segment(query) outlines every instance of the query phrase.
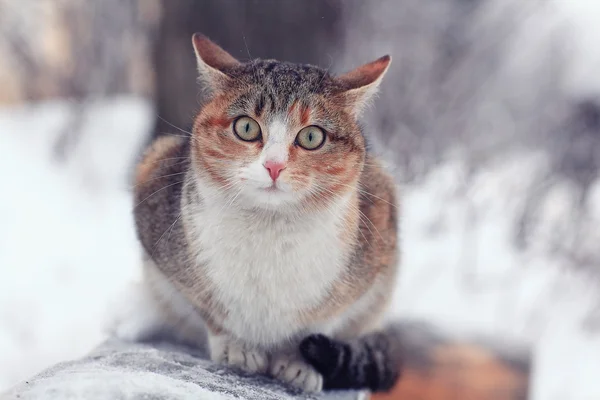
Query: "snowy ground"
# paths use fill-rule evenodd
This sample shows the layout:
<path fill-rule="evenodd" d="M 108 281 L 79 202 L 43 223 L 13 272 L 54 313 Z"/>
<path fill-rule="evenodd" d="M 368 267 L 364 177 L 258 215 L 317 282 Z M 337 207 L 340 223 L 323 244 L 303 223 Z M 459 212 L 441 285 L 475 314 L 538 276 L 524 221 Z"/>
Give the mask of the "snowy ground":
<path fill-rule="evenodd" d="M 152 109 L 141 100 L 123 98 L 88 106 L 81 140 L 75 144 L 75 151 L 64 163 L 56 163 L 51 148 L 68 118 L 70 107 L 63 103 L 44 104 L 34 108 L 0 110 L 0 180 L 3 184 L 0 199 L 0 386 L 2 390 L 53 363 L 85 354 L 105 338 L 103 328 L 111 302 L 126 285 L 139 276 L 139 260 L 132 222 L 128 178 L 131 165 L 148 129 Z M 519 206 L 527 179 L 544 159 L 536 154 L 521 154 L 477 174 L 473 184 L 460 194 L 464 175 L 459 155 L 450 159 L 418 187 L 403 187 L 403 234 L 404 260 L 393 312 L 396 316 L 423 318 L 468 334 L 475 332 L 523 340 L 533 344 L 536 364 L 532 392 L 534 400 L 572 400 L 600 398 L 600 386 L 593 371 L 600 371 L 600 337 L 583 330 L 580 325 L 595 298 L 594 288 L 581 278 L 568 273 L 545 253 L 543 243 L 522 254 L 512 247 L 510 225 Z M 560 218 L 564 196 L 559 189 L 546 206 L 548 218 Z"/>
<path fill-rule="evenodd" d="M 530 178 L 544 158 L 531 154 L 523 154 L 504 161 L 494 168 L 479 173 L 474 182 L 463 195 L 459 195 L 465 175 L 460 162 L 450 161 L 432 173 L 427 181 L 419 188 L 407 188 L 404 198 L 403 238 L 404 260 L 393 312 L 394 317 L 411 317 L 433 321 L 449 329 L 469 335 L 475 333 L 510 341 L 523 342 L 532 346 L 534 359 L 534 373 L 530 398 L 537 400 L 572 400 L 600 398 L 600 384 L 594 371 L 600 370 L 600 333 L 586 330 L 582 327 L 592 308 L 599 303 L 598 282 L 590 282 L 566 269 L 566 265 L 548 254 L 543 232 L 535 245 L 526 252 L 518 252 L 512 244 L 514 218 L 523 200 L 523 192 Z M 568 189 L 556 191 L 545 205 L 548 230 L 553 229 L 552 218 L 568 216 Z"/>
<path fill-rule="evenodd" d="M 53 162 L 52 145 L 69 118 L 70 108 L 65 104 L 46 104 L 32 109 L 7 109 L 0 112 L 0 172 L 2 184 L 0 209 L 0 390 L 57 361 L 83 355 L 103 339 L 102 324 L 107 302 L 137 273 L 138 257 L 130 212 L 131 206 L 125 175 L 142 138 L 148 130 L 150 106 L 133 99 L 120 99 L 111 104 L 91 105 L 89 118 L 73 158 L 61 165 Z"/>

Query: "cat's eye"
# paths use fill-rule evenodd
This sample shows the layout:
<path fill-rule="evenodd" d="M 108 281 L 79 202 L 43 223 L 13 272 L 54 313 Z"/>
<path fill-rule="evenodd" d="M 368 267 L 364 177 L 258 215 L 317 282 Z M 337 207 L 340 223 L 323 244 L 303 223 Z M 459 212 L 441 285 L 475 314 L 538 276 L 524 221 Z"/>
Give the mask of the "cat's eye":
<path fill-rule="evenodd" d="M 259 124 L 255 120 L 247 116 L 243 116 L 236 119 L 233 125 L 233 129 L 235 134 L 242 140 L 247 141 L 255 141 L 261 137 L 261 130 Z"/>
<path fill-rule="evenodd" d="M 303 148 L 307 150 L 314 150 L 320 147 L 324 143 L 325 139 L 325 132 L 320 128 L 316 126 L 309 126 L 302 129 L 298 134 L 296 139 L 296 143 Z"/>

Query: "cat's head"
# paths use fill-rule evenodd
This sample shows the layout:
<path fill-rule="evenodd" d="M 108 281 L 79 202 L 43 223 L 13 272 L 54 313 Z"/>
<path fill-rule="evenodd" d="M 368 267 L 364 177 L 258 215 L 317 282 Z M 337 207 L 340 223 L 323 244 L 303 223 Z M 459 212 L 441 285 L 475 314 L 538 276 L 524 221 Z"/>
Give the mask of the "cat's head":
<path fill-rule="evenodd" d="M 207 100 L 195 120 L 192 139 L 193 164 L 199 176 L 220 193 L 247 207 L 282 210 L 289 209 L 310 209 L 329 205 L 356 189 L 365 158 L 365 141 L 357 122 L 360 111 L 375 92 L 391 61 L 390 56 L 385 56 L 345 74 L 336 77 L 317 67 L 270 60 L 257 60 L 241 63 L 204 36 L 196 33 L 193 38 L 200 78 L 208 92 Z"/>

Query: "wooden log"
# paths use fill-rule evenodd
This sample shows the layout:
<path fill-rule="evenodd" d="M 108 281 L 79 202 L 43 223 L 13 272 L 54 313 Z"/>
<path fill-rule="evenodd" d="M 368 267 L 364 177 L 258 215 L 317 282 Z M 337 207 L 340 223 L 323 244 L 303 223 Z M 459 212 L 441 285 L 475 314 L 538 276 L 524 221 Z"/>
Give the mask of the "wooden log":
<path fill-rule="evenodd" d="M 437 331 L 429 326 L 418 324 L 404 324 L 402 328 L 405 353 L 402 378 L 390 393 L 372 395 L 371 400 L 514 400 L 527 400 L 531 368 L 531 359 L 529 351 L 520 345 L 500 343 L 487 339 L 470 339 L 460 338 Z"/>
<path fill-rule="evenodd" d="M 210 393 L 226 398 L 289 400 L 296 399 L 317 399 L 312 396 L 302 396 L 266 377 L 242 375 L 206 361 L 204 352 L 170 344 L 136 344 L 110 341 L 87 357 L 59 364 L 17 386 L 0 396 L 2 400 L 47 398 L 47 393 L 53 393 L 52 398 L 74 397 L 101 400 L 127 396 L 133 397 L 173 398 L 186 395 L 202 398 Z M 433 331 L 430 326 L 406 324 L 402 327 L 405 352 L 403 376 L 391 393 L 370 395 L 370 400 L 527 400 L 530 371 L 530 360 L 528 351 L 512 346 L 502 346 L 490 341 L 460 339 Z M 319 399 L 366 399 L 365 392 L 337 392 L 324 393 Z"/>
<path fill-rule="evenodd" d="M 205 360 L 206 354 L 180 346 L 161 344 L 126 343 L 114 340 L 106 343 L 88 356 L 81 359 L 60 363 L 17 385 L 5 393 L 0 393 L 0 400 L 20 400 L 75 399 L 98 400 L 131 399 L 150 399 L 165 400 L 169 399 L 274 400 L 359 400 L 364 399 L 363 393 L 354 391 L 325 393 L 319 396 L 303 394 L 264 376 L 243 374 Z"/>

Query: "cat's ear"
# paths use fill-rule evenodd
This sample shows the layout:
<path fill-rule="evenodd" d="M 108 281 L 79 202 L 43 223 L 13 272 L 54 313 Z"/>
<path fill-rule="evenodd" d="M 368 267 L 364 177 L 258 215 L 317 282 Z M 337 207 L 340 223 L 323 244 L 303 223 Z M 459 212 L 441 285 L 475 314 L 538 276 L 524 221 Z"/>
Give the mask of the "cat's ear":
<path fill-rule="evenodd" d="M 235 58 L 205 36 L 199 33 L 195 33 L 192 37 L 192 41 L 197 60 L 197 66 L 200 79 L 212 90 L 220 89 L 231 78 L 223 71 L 241 64 Z"/>
<path fill-rule="evenodd" d="M 337 82 L 341 84 L 344 89 L 339 95 L 345 106 L 351 114 L 358 116 L 373 96 L 377 91 L 383 77 L 388 69 L 391 62 L 391 58 L 388 54 L 376 60 L 361 66 L 336 78 Z"/>

